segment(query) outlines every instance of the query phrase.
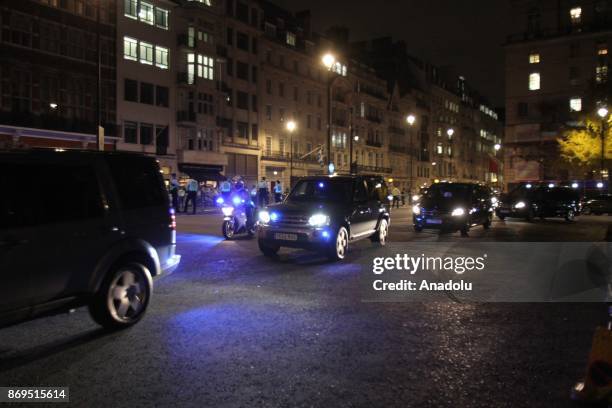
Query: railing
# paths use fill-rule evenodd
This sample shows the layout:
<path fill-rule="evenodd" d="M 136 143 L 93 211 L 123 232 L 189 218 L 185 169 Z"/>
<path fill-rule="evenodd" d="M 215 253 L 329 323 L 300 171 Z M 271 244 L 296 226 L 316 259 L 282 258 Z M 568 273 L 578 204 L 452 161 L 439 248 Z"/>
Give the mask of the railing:
<path fill-rule="evenodd" d="M 405 130 L 394 126 L 389 126 L 388 129 L 389 132 L 394 134 L 401 135 L 405 135 Z"/>
<path fill-rule="evenodd" d="M 410 147 L 404 146 L 394 145 L 390 145 L 389 148 L 390 151 L 398 153 L 410 154 Z"/>
<path fill-rule="evenodd" d="M 382 143 L 377 141 L 367 140 L 366 139 L 366 144 L 367 146 L 376 147 L 382 147 Z"/>
<path fill-rule="evenodd" d="M 557 37 L 573 34 L 586 33 L 609 30 L 612 22 L 603 20 L 588 24 L 581 24 L 574 26 L 568 26 L 552 29 L 543 29 L 519 33 L 508 35 L 506 41 L 509 43 L 534 40 Z"/>
<path fill-rule="evenodd" d="M 333 118 L 333 125 L 341 127 L 347 127 L 347 121 L 344 119 L 335 118 L 334 120 Z"/>
<path fill-rule="evenodd" d="M 290 152 L 276 151 L 267 151 L 265 149 L 262 153 L 262 160 L 287 161 L 291 161 L 291 156 Z M 317 158 L 312 155 L 302 158 L 305 153 L 295 152 L 293 154 L 293 161 L 296 162 L 313 162 L 311 163 L 317 162 Z"/>
<path fill-rule="evenodd" d="M 356 167 L 359 172 L 383 173 L 391 173 L 392 169 L 390 168 L 373 166 L 357 165 Z"/>
<path fill-rule="evenodd" d="M 382 121 L 382 119 L 380 117 L 371 115 L 366 115 L 366 119 L 371 122 L 377 123 L 381 123 Z"/>

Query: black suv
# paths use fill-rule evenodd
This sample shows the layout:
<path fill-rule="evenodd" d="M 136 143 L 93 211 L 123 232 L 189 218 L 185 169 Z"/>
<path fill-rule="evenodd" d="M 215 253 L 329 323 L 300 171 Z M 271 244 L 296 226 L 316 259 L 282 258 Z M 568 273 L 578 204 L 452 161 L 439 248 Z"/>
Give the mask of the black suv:
<path fill-rule="evenodd" d="M 415 232 L 420 232 L 425 228 L 431 228 L 452 231 L 460 231 L 463 236 L 467 236 L 470 228 L 477 225 L 482 225 L 486 229 L 490 228 L 493 214 L 493 205 L 492 194 L 489 188 L 481 185 L 469 183 L 449 183 L 445 182 L 433 184 L 413 208 L 413 220 Z"/>
<path fill-rule="evenodd" d="M 386 243 L 390 218 L 387 206 L 387 187 L 382 177 L 372 176 L 320 176 L 301 178 L 283 203 L 271 206 L 259 212 L 258 245 L 263 254 L 267 256 L 274 256 L 282 246 L 307 249 L 315 251 L 323 251 L 332 260 L 340 260 L 345 258 L 349 242 L 367 238 L 382 245 Z"/>
<path fill-rule="evenodd" d="M 593 197 L 585 199 L 584 204 L 582 209 L 582 213 L 586 214 L 590 214 L 599 215 L 606 213 L 609 215 L 612 215 L 612 195 L 608 194 L 604 194 Z"/>
<path fill-rule="evenodd" d="M 580 213 L 581 207 L 579 194 L 569 187 L 559 187 L 537 186 L 526 185 L 518 187 L 507 194 L 503 195 L 496 212 L 497 216 L 503 221 L 506 217 L 515 218 L 523 218 L 530 222 L 536 217 L 543 219 L 547 217 L 562 217 L 571 222 Z"/>
<path fill-rule="evenodd" d="M 152 278 L 176 269 L 181 257 L 175 254 L 175 221 L 159 167 L 155 159 L 135 154 L 82 151 L 46 150 L 0 151 L 0 291 L 0 327 L 44 314 L 49 314 L 87 305 L 94 320 L 106 327 L 120 328 L 129 326 L 141 319 L 149 303 L 152 291 Z"/>

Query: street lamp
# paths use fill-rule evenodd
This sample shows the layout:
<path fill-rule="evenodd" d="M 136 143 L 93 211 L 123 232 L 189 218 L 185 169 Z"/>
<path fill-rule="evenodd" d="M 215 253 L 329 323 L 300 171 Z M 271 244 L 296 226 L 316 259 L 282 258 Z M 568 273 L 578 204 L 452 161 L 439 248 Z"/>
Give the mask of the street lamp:
<path fill-rule="evenodd" d="M 327 69 L 329 73 L 328 75 L 327 92 L 328 111 L 327 114 L 328 131 L 327 140 L 327 158 L 328 170 L 331 163 L 332 163 L 331 156 L 332 122 L 331 124 L 332 116 L 332 84 L 334 77 L 332 74 L 332 68 L 336 62 L 336 58 L 332 53 L 327 53 L 321 59 L 322 63 Z M 352 143 L 352 138 L 350 142 Z"/>
<path fill-rule="evenodd" d="M 335 64 L 336 60 L 334 55 L 330 53 L 326 53 L 322 58 L 322 62 L 324 66 L 328 69 L 331 69 L 334 64 Z"/>
<path fill-rule="evenodd" d="M 605 150 L 605 142 L 606 122 L 606 118 L 609 112 L 606 107 L 600 107 L 597 112 L 601 119 L 602 119 L 600 136 L 601 140 L 601 154 L 600 173 L 601 179 L 603 183 L 604 177 L 604 171 L 605 153 L 604 148 Z"/>
<path fill-rule="evenodd" d="M 293 133 L 297 126 L 296 125 L 295 121 L 291 120 L 289 120 L 286 124 L 286 128 L 289 133 L 290 137 L 290 163 L 289 174 L 290 178 L 289 179 L 289 186 L 291 187 L 292 180 L 293 160 Z"/>
<path fill-rule="evenodd" d="M 413 179 L 413 158 L 414 154 L 413 143 L 413 135 L 412 128 L 416 120 L 415 115 L 410 114 L 406 117 L 406 121 L 409 126 L 409 139 L 410 137 L 409 143 L 410 143 L 409 147 L 410 161 L 409 186 L 409 190 L 410 196 L 412 195 Z"/>
<path fill-rule="evenodd" d="M 455 132 L 453 128 L 449 128 L 446 133 L 447 133 L 449 141 L 451 141 L 453 136 Z M 450 177 L 452 181 L 453 173 L 453 161 L 452 154 L 451 152 L 450 159 Z"/>
<path fill-rule="evenodd" d="M 501 144 L 497 143 L 494 146 L 495 151 L 499 151 L 501 148 Z"/>
<path fill-rule="evenodd" d="M 454 129 L 450 128 L 447 130 L 447 134 L 449 138 L 450 139 L 454 134 Z"/>

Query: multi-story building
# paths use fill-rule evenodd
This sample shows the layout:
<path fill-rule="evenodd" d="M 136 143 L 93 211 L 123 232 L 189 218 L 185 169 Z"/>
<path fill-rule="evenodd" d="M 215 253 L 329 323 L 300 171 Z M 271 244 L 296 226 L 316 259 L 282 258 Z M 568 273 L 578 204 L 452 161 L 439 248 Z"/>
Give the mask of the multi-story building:
<path fill-rule="evenodd" d="M 609 48 L 612 42 L 612 6 L 608 0 L 540 0 L 536 1 L 516 0 L 512 8 L 516 14 L 513 18 L 521 32 L 509 36 L 506 45 L 506 136 L 504 149 L 506 181 L 510 184 L 526 181 L 582 179 L 585 175 L 575 171 L 560 159 L 556 140 L 563 135 L 564 130 L 584 116 L 592 115 L 609 97 Z"/>
<path fill-rule="evenodd" d="M 176 3 L 168 0 L 118 0 L 116 6 L 117 66 L 117 121 L 122 136 L 115 146 L 120 150 L 134 151 L 156 156 L 160 162 L 160 166 L 166 175 L 177 171 L 176 149 L 177 143 L 175 80 L 176 41 L 173 33 L 176 29 L 177 20 Z"/>
<path fill-rule="evenodd" d="M 95 148 L 98 122 L 104 127 L 107 147 L 111 147 L 116 137 L 115 33 L 116 9 L 115 0 L 101 2 L 93 0 L 60 1 L 56 0 L 5 0 L 0 5 L 0 143 L 11 146 L 18 145 L 80 148 Z M 98 61 L 100 61 L 100 101 L 98 110 Z M 100 40 L 99 55 L 97 44 L 98 35 Z"/>

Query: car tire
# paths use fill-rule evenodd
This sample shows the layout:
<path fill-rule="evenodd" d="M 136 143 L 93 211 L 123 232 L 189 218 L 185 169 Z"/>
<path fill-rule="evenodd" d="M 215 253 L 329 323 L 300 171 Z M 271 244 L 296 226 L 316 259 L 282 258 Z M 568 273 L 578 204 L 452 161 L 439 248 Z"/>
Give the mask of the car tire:
<path fill-rule="evenodd" d="M 460 233 L 462 237 L 469 237 L 469 230 L 470 228 L 467 224 L 460 229 Z"/>
<path fill-rule="evenodd" d="M 272 246 L 265 244 L 262 240 L 258 240 L 258 246 L 263 255 L 269 257 L 275 257 L 280 249 L 280 246 Z"/>
<path fill-rule="evenodd" d="M 328 249 L 328 258 L 333 261 L 337 261 L 345 259 L 348 249 L 348 243 L 349 237 L 348 230 L 344 226 L 340 226 L 335 236 L 334 244 Z"/>
<path fill-rule="evenodd" d="M 108 274 L 89 306 L 89 310 L 92 317 L 97 323 L 108 329 L 120 329 L 129 327 L 141 320 L 147 309 L 152 294 L 153 284 L 151 275 L 147 267 L 137 262 L 125 262 L 115 268 Z"/>
<path fill-rule="evenodd" d="M 379 224 L 379 226 L 375 234 L 371 236 L 371 241 L 374 242 L 378 243 L 382 246 L 385 246 L 386 244 L 387 239 L 388 235 L 388 222 L 386 219 L 382 219 Z"/>
<path fill-rule="evenodd" d="M 575 215 L 574 211 L 570 209 L 571 210 L 568 210 L 565 216 L 565 220 L 568 222 L 573 222 L 575 219 Z"/>
<path fill-rule="evenodd" d="M 235 230 L 234 232 L 233 222 L 229 221 L 224 221 L 222 225 L 222 233 L 225 238 L 229 240 L 233 238 L 234 236 Z"/>

